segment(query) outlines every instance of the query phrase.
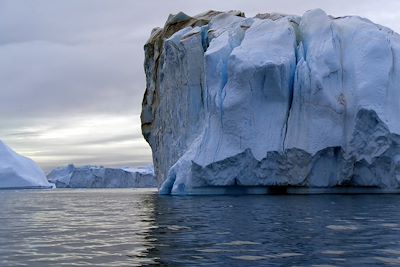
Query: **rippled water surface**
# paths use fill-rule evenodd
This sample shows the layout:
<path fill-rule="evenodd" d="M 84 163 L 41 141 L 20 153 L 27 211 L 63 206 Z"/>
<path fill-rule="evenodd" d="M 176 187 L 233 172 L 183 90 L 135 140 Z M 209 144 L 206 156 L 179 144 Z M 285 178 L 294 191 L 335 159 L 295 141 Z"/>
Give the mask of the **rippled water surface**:
<path fill-rule="evenodd" d="M 0 266 L 210 266 L 400 266 L 400 195 L 351 195 L 277 196 L 219 196 L 181 197 L 159 196 L 153 190 L 113 190 L 100 190 L 0 191 Z"/>

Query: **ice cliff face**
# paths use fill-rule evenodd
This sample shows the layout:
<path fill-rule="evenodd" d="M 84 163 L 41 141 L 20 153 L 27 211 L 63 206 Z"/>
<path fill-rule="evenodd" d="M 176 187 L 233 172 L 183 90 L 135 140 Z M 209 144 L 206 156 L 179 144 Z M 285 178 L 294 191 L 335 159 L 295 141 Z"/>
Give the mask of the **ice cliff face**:
<path fill-rule="evenodd" d="M 57 188 L 136 188 L 157 187 L 157 183 L 154 175 L 153 168 L 108 168 L 92 166 L 76 167 L 72 164 L 65 167 L 57 168 L 50 172 L 47 177 L 49 181 L 55 184 Z"/>
<path fill-rule="evenodd" d="M 245 18 L 241 12 L 224 13 L 211 11 L 192 18 L 182 13 L 170 17 L 163 28 L 154 29 L 145 47 L 145 68 L 147 83 L 141 118 L 143 135 L 152 148 L 155 171 L 161 186 L 161 193 L 185 194 L 193 192 L 198 188 L 213 186 L 301 186 L 305 187 L 372 186 L 383 188 L 400 188 L 400 36 L 392 31 L 363 18 L 353 16 L 334 18 L 318 9 L 306 12 L 302 17 L 273 14 L 260 14 L 253 18 Z"/>
<path fill-rule="evenodd" d="M 18 154 L 1 141 L 0 142 L 0 189 L 23 188 L 51 188 L 54 186 L 48 182 L 44 173 L 37 164 L 30 159 L 22 156 Z"/>

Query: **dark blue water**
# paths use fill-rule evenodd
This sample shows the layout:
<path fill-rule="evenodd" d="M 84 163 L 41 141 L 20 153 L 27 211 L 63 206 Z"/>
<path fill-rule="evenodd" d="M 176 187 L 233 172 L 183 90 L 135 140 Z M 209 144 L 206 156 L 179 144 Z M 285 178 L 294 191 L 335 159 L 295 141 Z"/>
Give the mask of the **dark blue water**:
<path fill-rule="evenodd" d="M 0 191 L 0 266 L 198 266 L 399 266 L 400 262 L 400 195 L 325 195 L 303 196 L 221 196 L 177 197 L 159 196 L 152 190 L 124 190 L 105 190 Z"/>

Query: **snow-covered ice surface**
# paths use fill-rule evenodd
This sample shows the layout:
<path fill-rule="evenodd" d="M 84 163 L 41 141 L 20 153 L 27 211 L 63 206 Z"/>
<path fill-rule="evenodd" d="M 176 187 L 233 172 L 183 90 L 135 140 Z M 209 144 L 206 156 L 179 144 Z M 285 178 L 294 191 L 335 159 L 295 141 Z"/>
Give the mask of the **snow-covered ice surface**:
<path fill-rule="evenodd" d="M 54 186 L 48 182 L 44 173 L 41 169 L 35 162 L 30 159 L 20 155 L 15 152 L 9 147 L 0 140 L 0 189 L 29 188 L 51 188 Z"/>
<path fill-rule="evenodd" d="M 155 173 L 161 186 L 161 193 L 190 194 L 200 188 L 235 186 L 295 186 L 313 188 L 360 186 L 393 189 L 400 188 L 400 39 L 398 33 L 358 16 L 332 17 L 317 8 L 299 16 L 272 14 L 260 14 L 253 18 L 245 18 L 242 12 L 223 13 L 212 11 L 191 17 L 181 13 L 170 17 L 163 28 L 154 29 L 145 47 L 145 68 L 147 83 L 141 118 L 143 135 L 152 148 Z"/>
<path fill-rule="evenodd" d="M 153 167 L 151 166 L 136 168 L 128 167 L 130 168 L 109 168 L 94 166 L 75 167 L 75 166 L 71 164 L 66 167 L 60 167 L 53 170 L 49 173 L 47 177 L 49 181 L 55 184 L 57 188 L 144 188 L 157 187 L 157 183 L 154 174 Z"/>

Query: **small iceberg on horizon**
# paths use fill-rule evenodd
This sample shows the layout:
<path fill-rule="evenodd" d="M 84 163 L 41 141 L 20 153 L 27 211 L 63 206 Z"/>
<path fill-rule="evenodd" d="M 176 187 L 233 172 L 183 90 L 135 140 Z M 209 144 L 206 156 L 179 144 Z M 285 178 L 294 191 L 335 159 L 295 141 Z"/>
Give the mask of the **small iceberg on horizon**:
<path fill-rule="evenodd" d="M 39 166 L 31 159 L 18 154 L 0 140 L 0 189 L 47 189 L 55 187 L 50 183 L 48 181 L 45 174 Z"/>
<path fill-rule="evenodd" d="M 51 171 L 47 176 L 48 181 L 56 185 L 56 188 L 150 188 L 157 187 L 157 183 L 152 166 L 140 167 L 108 168 L 101 166 L 93 166 L 89 165 L 80 167 L 77 167 L 70 163 L 67 167 L 59 167 Z"/>

